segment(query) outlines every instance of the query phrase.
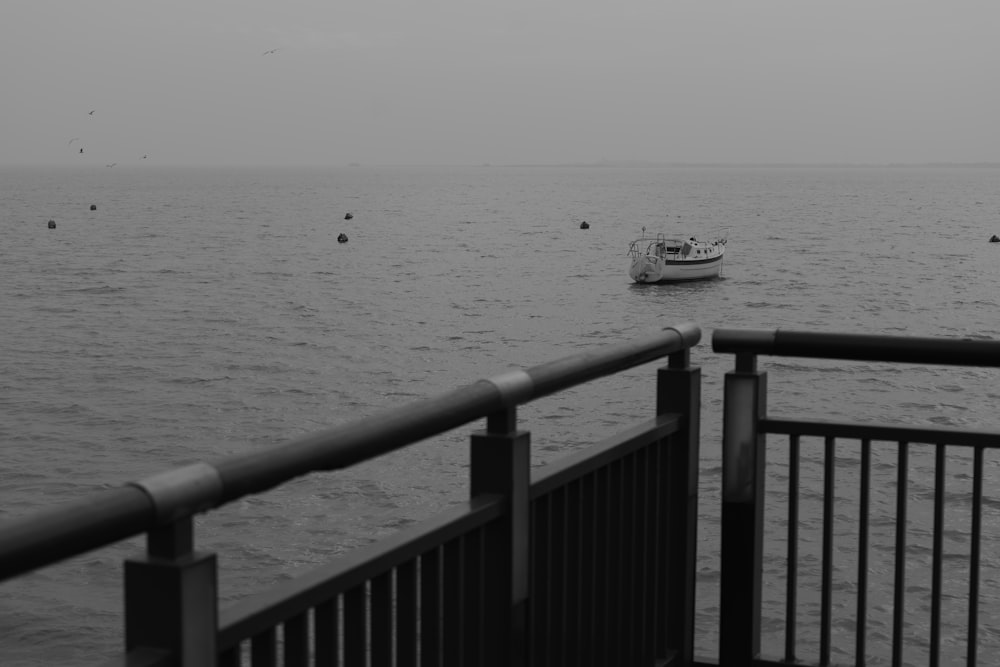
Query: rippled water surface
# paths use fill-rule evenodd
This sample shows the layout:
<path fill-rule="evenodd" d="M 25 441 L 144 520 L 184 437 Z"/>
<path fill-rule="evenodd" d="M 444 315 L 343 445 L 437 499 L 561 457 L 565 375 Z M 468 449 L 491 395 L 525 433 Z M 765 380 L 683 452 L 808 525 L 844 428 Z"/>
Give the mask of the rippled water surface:
<path fill-rule="evenodd" d="M 525 367 L 691 319 L 704 329 L 692 359 L 703 371 L 702 515 L 699 583 L 700 643 L 712 647 L 717 599 L 718 488 L 722 379 L 732 360 L 711 354 L 709 340 L 715 327 L 749 327 L 996 338 L 1000 245 L 985 242 L 1000 226 L 1000 170 L 981 168 L 648 168 L 360 168 L 319 170 L 184 169 L 0 170 L 0 303 L 3 307 L 0 408 L 0 519 L 19 517 L 178 465 L 254 450 L 517 367 Z M 225 602 L 300 572 L 466 496 L 467 432 L 460 430 L 347 472 L 311 476 L 199 519 L 198 547 L 219 552 Z M 785 361 L 765 362 L 774 412 L 990 429 L 998 426 L 995 371 Z M 120 648 L 120 560 L 142 549 L 135 539 L 6 584 L 0 600 L 0 662 L 12 664 L 78 664 Z M 652 413 L 655 364 L 529 405 L 519 415 L 533 436 L 533 462 L 540 465 Z M 694 236 L 725 228 L 730 239 L 723 279 L 692 284 L 640 286 L 629 283 L 625 250 L 642 228 Z M 808 496 L 821 490 L 822 443 L 804 444 L 807 492 L 803 502 L 803 586 L 808 589 L 821 516 Z M 780 652 L 783 546 L 779 520 L 767 550 L 765 650 Z M 933 455 L 912 455 L 915 551 L 924 547 Z M 995 550 L 984 545 L 984 647 L 1000 645 Z M 837 530 L 853 535 L 857 494 L 847 471 L 839 488 Z M 891 634 L 890 600 L 872 593 L 871 644 Z M 777 446 L 769 501 L 782 513 L 783 450 Z M 894 483 L 894 449 L 874 453 L 884 487 Z M 957 518 L 946 543 L 957 555 L 968 548 L 968 529 Z M 910 584 L 918 601 L 930 587 L 918 556 Z M 853 629 L 847 620 L 833 629 L 846 656 L 852 651 Z M 855 592 L 837 589 L 835 604 L 850 620 Z M 846 539 L 837 573 L 852 573 L 857 558 Z M 875 552 L 871 577 L 891 581 L 892 569 Z M 808 591 L 800 598 L 806 618 L 819 614 Z M 893 498 L 875 494 L 875 508 L 891 515 Z M 968 463 L 959 457 L 950 470 L 959 481 Z M 983 521 L 988 530 L 1000 522 L 992 505 Z M 918 636 L 927 623 L 914 616 L 910 632 Z M 956 505 L 967 496 L 958 481 Z M 892 525 L 872 525 L 889 537 Z"/>

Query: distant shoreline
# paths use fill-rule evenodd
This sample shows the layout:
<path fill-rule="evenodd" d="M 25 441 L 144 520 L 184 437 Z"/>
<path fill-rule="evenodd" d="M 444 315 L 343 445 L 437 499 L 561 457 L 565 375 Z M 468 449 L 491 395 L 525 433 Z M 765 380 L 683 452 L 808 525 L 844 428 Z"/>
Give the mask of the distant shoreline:
<path fill-rule="evenodd" d="M 735 162 L 682 162 L 618 161 L 605 160 L 594 162 L 564 163 L 534 163 L 424 164 L 384 163 L 314 164 L 277 163 L 271 164 L 164 163 L 153 165 L 141 165 L 142 169 L 159 168 L 254 169 L 301 169 L 428 168 L 469 168 L 492 169 L 519 168 L 571 168 L 575 169 L 610 168 L 645 169 L 670 168 L 701 169 L 806 169 L 829 168 L 852 169 L 902 169 L 947 168 L 965 169 L 972 168 L 993 169 L 1000 168 L 1000 162 L 859 163 L 778 163 L 756 162 L 739 163 Z M 0 169 L 57 169 L 61 168 L 80 169 L 96 169 L 97 165 L 86 165 L 58 163 L 31 163 L 15 164 L 0 164 Z M 119 171 L 127 171 L 135 165 L 119 165 Z M 101 171 L 107 166 L 101 165 Z"/>
<path fill-rule="evenodd" d="M 690 168 L 932 168 L 1000 168 L 1000 162 L 981 162 L 969 163 L 947 162 L 905 163 L 777 163 L 754 162 L 744 163 L 710 162 L 655 162 L 633 161 L 601 161 L 589 163 L 518 164 L 480 165 L 486 167 L 559 167 L 563 168 L 576 167 L 581 168 L 604 167 L 651 168 L 677 167 Z"/>

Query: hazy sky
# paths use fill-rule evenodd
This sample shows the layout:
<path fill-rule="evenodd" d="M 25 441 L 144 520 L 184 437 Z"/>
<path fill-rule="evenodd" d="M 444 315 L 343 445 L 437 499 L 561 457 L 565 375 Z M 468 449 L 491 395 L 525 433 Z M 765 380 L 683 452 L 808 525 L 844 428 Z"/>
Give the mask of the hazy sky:
<path fill-rule="evenodd" d="M 589 162 L 605 159 L 675 162 L 1000 162 L 1000 3 L 995 0 L 496 0 L 488 3 L 475 0 L 4 0 L 0 21 L 0 164 L 498 164 Z"/>

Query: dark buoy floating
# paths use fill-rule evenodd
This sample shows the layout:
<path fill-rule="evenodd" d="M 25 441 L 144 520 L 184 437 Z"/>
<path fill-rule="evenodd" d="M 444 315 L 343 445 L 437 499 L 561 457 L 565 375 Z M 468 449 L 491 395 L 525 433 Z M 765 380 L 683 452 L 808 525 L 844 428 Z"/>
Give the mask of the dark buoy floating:
<path fill-rule="evenodd" d="M 992 243 L 1000 242 L 1000 236 L 999 236 L 995 234 L 988 240 Z"/>
<path fill-rule="evenodd" d="M 337 239 L 339 243 L 344 243 L 348 242 L 348 238 L 344 233 L 340 233 Z"/>
<path fill-rule="evenodd" d="M 54 220 L 49 220 L 48 223 L 48 228 L 50 229 L 54 229 L 56 228 L 56 224 Z"/>
<path fill-rule="evenodd" d="M 345 214 L 345 220 L 349 220 L 353 219 L 353 214 L 349 212 Z"/>
<path fill-rule="evenodd" d="M 580 225 L 580 229 L 589 229 L 590 225 L 586 221 L 582 221 Z"/>

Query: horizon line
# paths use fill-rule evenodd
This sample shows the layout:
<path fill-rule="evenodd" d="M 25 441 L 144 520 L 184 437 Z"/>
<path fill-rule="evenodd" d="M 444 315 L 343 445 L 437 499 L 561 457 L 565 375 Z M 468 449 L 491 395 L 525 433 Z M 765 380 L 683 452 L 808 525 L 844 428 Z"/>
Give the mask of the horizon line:
<path fill-rule="evenodd" d="M 347 163 L 301 163 L 289 162 L 267 163 L 218 163 L 178 162 L 122 164 L 115 165 L 126 169 L 130 167 L 225 168 L 440 168 L 597 168 L 601 167 L 632 168 L 680 167 L 687 168 L 908 168 L 931 167 L 964 167 L 995 168 L 1000 167 L 1000 161 L 968 161 L 880 162 L 787 162 L 773 162 L 751 161 L 746 162 L 700 161 L 603 160 L 583 162 L 453 163 L 424 163 L 380 162 L 365 163 L 354 161 Z M 97 168 L 106 169 L 108 165 L 85 165 L 49 162 L 29 162 L 25 163 L 0 163 L 0 168 Z"/>

